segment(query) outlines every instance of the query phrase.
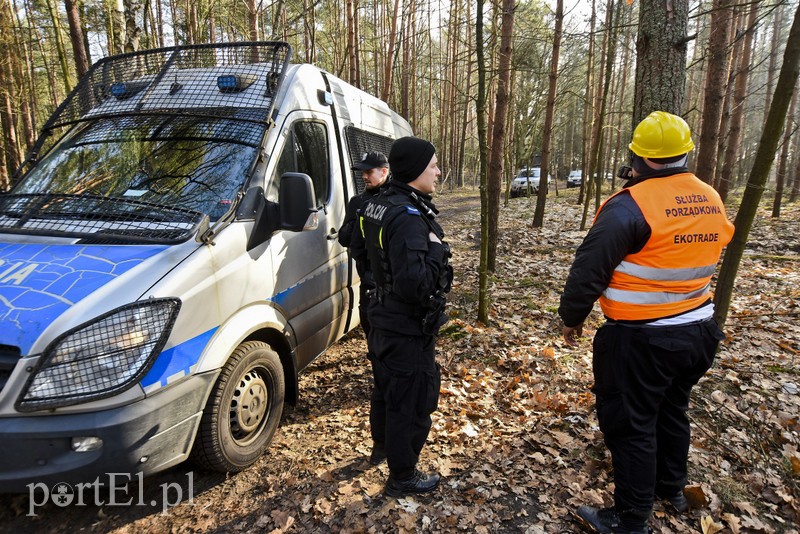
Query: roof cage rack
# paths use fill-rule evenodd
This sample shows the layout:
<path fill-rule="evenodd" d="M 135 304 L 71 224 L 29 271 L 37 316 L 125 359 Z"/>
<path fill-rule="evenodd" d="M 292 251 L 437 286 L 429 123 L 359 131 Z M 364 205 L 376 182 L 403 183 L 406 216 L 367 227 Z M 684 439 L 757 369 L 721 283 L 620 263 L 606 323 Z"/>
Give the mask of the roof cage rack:
<path fill-rule="evenodd" d="M 200 117 L 223 117 L 227 119 L 270 124 L 276 96 L 284 79 L 293 50 L 287 42 L 263 41 L 179 46 L 125 53 L 101 59 L 92 66 L 44 125 L 40 136 L 26 160 L 15 173 L 15 178 L 37 160 L 46 139 L 60 129 L 94 119 L 138 115 L 176 115 Z"/>

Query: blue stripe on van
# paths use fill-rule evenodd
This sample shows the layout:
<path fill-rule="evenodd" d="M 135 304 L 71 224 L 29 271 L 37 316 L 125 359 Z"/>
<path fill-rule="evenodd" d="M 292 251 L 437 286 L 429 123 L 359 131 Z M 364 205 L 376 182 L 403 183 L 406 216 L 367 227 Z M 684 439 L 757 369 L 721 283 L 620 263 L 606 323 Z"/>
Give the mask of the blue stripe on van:
<path fill-rule="evenodd" d="M 23 355 L 27 355 L 33 345 L 45 329 L 55 320 L 75 304 L 103 286 L 167 247 L 162 245 L 56 245 L 0 243 L 0 343 L 19 347 Z"/>
<path fill-rule="evenodd" d="M 141 381 L 141 386 L 146 389 L 151 389 L 155 386 L 164 387 L 170 382 L 190 374 L 197 363 L 203 351 L 218 327 L 214 327 L 206 332 L 162 352 L 157 358 L 153 366 Z"/>

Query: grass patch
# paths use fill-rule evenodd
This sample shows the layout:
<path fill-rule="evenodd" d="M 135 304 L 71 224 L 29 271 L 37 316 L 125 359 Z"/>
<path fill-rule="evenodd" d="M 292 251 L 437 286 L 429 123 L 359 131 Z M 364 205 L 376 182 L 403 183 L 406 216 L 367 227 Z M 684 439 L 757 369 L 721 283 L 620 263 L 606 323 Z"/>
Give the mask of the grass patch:
<path fill-rule="evenodd" d="M 467 336 L 467 334 L 464 330 L 460 324 L 450 322 L 440 329 L 439 336 L 441 337 L 446 336 L 453 341 L 457 341 Z"/>
<path fill-rule="evenodd" d="M 779 365 L 767 365 L 766 368 L 769 372 L 778 374 L 779 373 L 783 373 L 793 375 L 800 375 L 800 370 Z"/>
<path fill-rule="evenodd" d="M 723 477 L 718 479 L 711 484 L 713 490 L 720 498 L 723 503 L 727 506 L 732 506 L 733 503 L 744 501 L 752 501 L 752 496 L 748 491 L 746 485 L 729 477 Z"/>

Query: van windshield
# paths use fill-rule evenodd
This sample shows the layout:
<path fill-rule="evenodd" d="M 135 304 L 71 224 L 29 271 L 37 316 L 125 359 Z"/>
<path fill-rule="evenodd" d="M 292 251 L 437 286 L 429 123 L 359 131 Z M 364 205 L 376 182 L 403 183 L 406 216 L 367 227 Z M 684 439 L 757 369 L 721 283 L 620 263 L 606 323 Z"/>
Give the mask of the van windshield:
<path fill-rule="evenodd" d="M 46 194 L 91 195 L 115 199 L 126 199 L 191 210 L 206 214 L 214 221 L 229 209 L 236 193 L 243 183 L 257 155 L 265 129 L 263 124 L 208 117 L 187 117 L 171 115 L 133 116 L 96 120 L 62 141 L 37 164 L 11 192 L 17 194 Z"/>

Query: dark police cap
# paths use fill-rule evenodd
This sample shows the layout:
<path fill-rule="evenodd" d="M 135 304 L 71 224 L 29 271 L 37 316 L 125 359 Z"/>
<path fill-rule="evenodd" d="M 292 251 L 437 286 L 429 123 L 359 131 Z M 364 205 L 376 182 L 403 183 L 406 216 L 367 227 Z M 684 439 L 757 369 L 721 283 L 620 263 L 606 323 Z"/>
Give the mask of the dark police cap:
<path fill-rule="evenodd" d="M 364 171 L 381 167 L 388 167 L 389 165 L 387 158 L 382 152 L 369 152 L 362 155 L 361 161 L 351 167 L 354 170 Z"/>

